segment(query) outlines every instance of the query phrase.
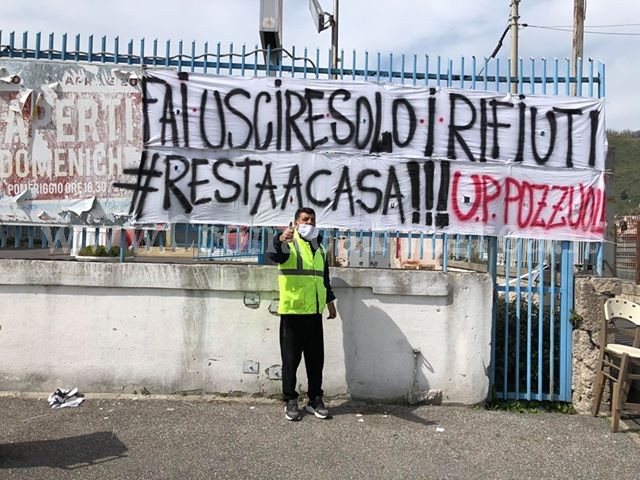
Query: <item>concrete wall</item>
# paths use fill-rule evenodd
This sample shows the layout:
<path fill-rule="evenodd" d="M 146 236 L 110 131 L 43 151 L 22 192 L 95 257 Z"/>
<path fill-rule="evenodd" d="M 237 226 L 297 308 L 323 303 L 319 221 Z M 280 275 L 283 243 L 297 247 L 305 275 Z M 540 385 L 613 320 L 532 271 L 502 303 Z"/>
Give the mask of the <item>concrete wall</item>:
<path fill-rule="evenodd" d="M 0 264 L 0 390 L 11 391 L 52 391 L 57 387 L 77 387 L 84 392 L 140 392 L 145 386 L 152 394 L 191 391 L 228 394 L 240 393 L 276 396 L 280 393 L 278 328 L 279 318 L 268 311 L 277 297 L 275 267 L 236 265 L 190 265 L 3 260 Z M 325 391 L 328 396 L 342 395 L 379 400 L 418 399 L 441 390 L 443 403 L 472 404 L 484 401 L 489 387 L 487 373 L 490 356 L 492 285 L 487 274 L 380 270 L 351 268 L 332 270 L 339 318 L 325 321 Z M 306 380 L 302 368 L 299 382 L 306 391 Z"/>

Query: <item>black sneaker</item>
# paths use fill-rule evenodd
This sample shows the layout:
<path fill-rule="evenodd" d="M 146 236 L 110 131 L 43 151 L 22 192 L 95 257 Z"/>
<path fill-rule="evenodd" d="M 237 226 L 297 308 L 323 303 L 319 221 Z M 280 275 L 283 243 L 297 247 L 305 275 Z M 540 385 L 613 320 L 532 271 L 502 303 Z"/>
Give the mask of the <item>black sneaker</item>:
<path fill-rule="evenodd" d="M 321 419 L 325 419 L 330 418 L 330 414 L 328 410 L 324 405 L 322 397 L 318 396 L 308 402 L 305 408 L 306 411 L 313 414 L 317 417 Z"/>
<path fill-rule="evenodd" d="M 285 418 L 290 421 L 296 421 L 300 420 L 300 415 L 298 407 L 298 403 L 296 399 L 293 399 L 286 402 L 284 409 L 285 413 Z"/>

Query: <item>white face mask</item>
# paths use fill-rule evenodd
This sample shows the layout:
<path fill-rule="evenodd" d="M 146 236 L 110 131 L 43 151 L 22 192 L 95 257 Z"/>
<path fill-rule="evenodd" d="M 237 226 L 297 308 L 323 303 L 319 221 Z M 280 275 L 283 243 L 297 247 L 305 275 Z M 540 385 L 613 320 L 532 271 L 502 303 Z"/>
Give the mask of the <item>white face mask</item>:
<path fill-rule="evenodd" d="M 298 226 L 298 232 L 300 236 L 304 239 L 308 241 L 314 240 L 318 235 L 318 230 L 315 226 L 308 224 L 303 224 Z"/>

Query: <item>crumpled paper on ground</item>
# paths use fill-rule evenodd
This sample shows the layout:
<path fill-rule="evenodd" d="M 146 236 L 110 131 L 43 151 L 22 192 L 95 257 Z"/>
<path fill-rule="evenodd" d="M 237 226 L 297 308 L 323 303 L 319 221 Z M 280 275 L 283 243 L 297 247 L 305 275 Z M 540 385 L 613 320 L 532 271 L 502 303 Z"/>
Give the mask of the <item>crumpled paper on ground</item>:
<path fill-rule="evenodd" d="M 77 407 L 84 401 L 84 397 L 80 396 L 77 388 L 74 388 L 70 390 L 61 389 L 57 389 L 48 397 L 48 401 L 51 408 L 56 409 L 68 407 Z"/>

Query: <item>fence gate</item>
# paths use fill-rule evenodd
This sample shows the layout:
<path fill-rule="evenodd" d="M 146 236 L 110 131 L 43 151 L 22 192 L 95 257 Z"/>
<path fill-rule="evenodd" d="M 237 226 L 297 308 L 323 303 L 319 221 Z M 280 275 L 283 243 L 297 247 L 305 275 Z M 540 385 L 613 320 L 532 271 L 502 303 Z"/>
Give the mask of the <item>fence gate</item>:
<path fill-rule="evenodd" d="M 494 397 L 505 399 L 571 401 L 572 335 L 571 315 L 573 306 L 574 257 L 572 243 L 540 240 L 505 239 L 501 241 L 490 241 L 490 249 L 495 251 L 489 253 L 490 269 L 495 284 L 492 338 L 492 368 L 490 374 Z M 499 266 L 497 260 L 503 260 Z"/>
<path fill-rule="evenodd" d="M 193 42 L 186 49 L 182 41 L 177 44 L 139 41 L 136 46 L 131 39 L 123 52 L 118 36 L 108 43 L 106 36 L 95 42 L 92 34 L 83 43 L 79 34 L 70 42 L 66 33 L 57 39 L 50 33 L 45 46 L 40 33 L 31 36 L 25 31 L 18 42 L 14 31 L 4 35 L 0 29 L 0 58 L 11 58 L 94 62 L 133 65 L 160 65 L 184 71 L 246 76 L 263 75 L 331 79 L 342 79 L 500 91 L 534 94 L 604 96 L 604 65 L 590 59 L 584 63 L 580 58 L 575 66 L 567 60 L 519 61 L 517 78 L 511 75 L 511 62 L 485 58 L 479 62 L 476 58 L 455 60 L 425 55 L 362 54 L 339 52 L 339 69 L 330 68 L 332 53 L 292 48 L 274 52 L 229 45 L 226 52 L 218 42 L 215 48 Z M 487 237 L 476 238 L 480 247 L 480 260 L 486 262 L 494 281 L 493 348 L 490 375 L 493 394 L 498 398 L 571 401 L 571 315 L 573 304 L 574 263 L 589 262 L 594 249 L 597 266 L 601 265 L 602 250 L 599 245 L 593 249 L 582 244 L 578 250 L 586 253 L 574 262 L 574 242 Z M 450 253 L 452 237 L 445 234 L 428 235 L 416 231 L 413 238 L 420 238 L 420 242 L 443 242 L 443 270 L 447 270 L 447 259 L 458 257 L 461 236 L 455 236 L 455 257 Z M 349 232 L 358 236 L 393 238 L 408 237 L 397 232 Z M 270 63 L 273 57 L 281 59 L 277 65 Z M 200 225 L 197 231 L 208 231 Z M 3 232 L 3 247 L 7 237 Z"/>

